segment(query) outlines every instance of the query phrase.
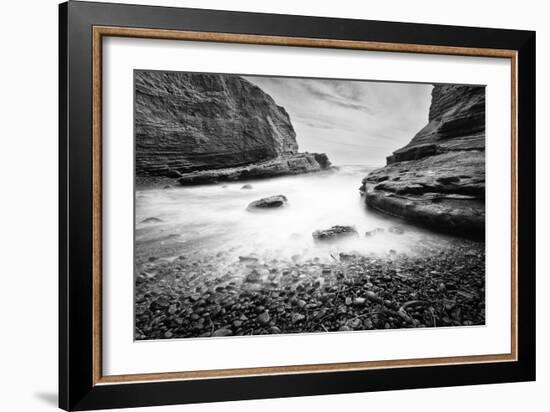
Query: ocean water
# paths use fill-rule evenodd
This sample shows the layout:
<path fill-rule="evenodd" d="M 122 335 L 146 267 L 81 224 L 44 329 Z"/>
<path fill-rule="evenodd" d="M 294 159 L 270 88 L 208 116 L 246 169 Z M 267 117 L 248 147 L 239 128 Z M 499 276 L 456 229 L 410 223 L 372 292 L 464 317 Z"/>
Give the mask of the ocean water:
<path fill-rule="evenodd" d="M 405 224 L 400 220 L 368 209 L 358 189 L 362 180 L 372 168 L 361 166 L 342 166 L 336 171 L 325 172 L 251 181 L 188 187 L 178 186 L 169 189 L 157 188 L 136 191 L 135 226 L 136 255 L 152 255 L 168 259 L 183 255 L 190 257 L 224 254 L 229 260 L 252 255 L 264 260 L 277 259 L 317 258 L 322 261 L 329 261 L 342 253 L 371 254 L 412 253 L 418 242 L 438 244 L 445 236 Z M 355 227 L 360 236 L 346 238 L 336 242 L 315 242 L 311 234 L 317 230 L 327 229 L 335 225 L 347 225 Z M 285 195 L 289 202 L 280 208 L 252 212 L 246 209 L 250 202 L 272 195 Z M 406 230 L 403 234 L 391 233 L 388 228 L 399 225 Z M 365 232 L 381 227 L 384 231 L 371 237 L 365 236 Z M 253 189 L 241 189 L 244 184 L 251 184 Z M 155 218 L 161 221 L 142 222 L 149 218 Z"/>

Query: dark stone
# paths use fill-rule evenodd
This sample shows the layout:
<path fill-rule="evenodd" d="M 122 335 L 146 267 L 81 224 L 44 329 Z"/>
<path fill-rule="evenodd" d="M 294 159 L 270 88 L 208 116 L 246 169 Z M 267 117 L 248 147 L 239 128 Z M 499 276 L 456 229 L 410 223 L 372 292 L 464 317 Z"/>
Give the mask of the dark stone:
<path fill-rule="evenodd" d="M 159 223 L 163 222 L 163 220 L 159 218 L 154 217 L 151 217 L 144 219 L 139 223 Z"/>
<path fill-rule="evenodd" d="M 221 337 L 234 335 L 231 329 L 227 328 L 220 328 L 212 333 L 212 336 L 215 337 Z"/>
<path fill-rule="evenodd" d="M 359 236 L 355 228 L 351 226 L 343 226 L 337 225 L 325 230 L 319 230 L 315 231 L 312 235 L 315 240 L 321 240 L 319 241 L 328 240 L 333 240 L 344 237 Z"/>
<path fill-rule="evenodd" d="M 265 198 L 260 199 L 252 202 L 248 205 L 248 209 L 261 208 L 275 208 L 283 206 L 288 201 L 286 197 L 282 195 L 275 195 L 277 196 L 272 196 Z"/>

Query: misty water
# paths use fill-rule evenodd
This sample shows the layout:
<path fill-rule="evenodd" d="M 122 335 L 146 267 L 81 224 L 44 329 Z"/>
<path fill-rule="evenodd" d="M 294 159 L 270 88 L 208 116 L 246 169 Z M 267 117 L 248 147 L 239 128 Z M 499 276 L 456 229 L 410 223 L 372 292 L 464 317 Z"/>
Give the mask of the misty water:
<path fill-rule="evenodd" d="M 179 186 L 141 190 L 136 191 L 136 251 L 138 257 L 153 254 L 157 257 L 168 259 L 183 255 L 187 257 L 212 256 L 223 253 L 227 261 L 235 261 L 241 256 L 256 256 L 262 260 L 277 259 L 317 258 L 323 261 L 329 261 L 341 253 L 369 254 L 412 253 L 416 244 L 436 244 L 444 239 L 442 235 L 404 224 L 401 220 L 384 215 L 368 209 L 358 189 L 362 180 L 372 168 L 357 166 L 344 166 L 334 171 L 250 181 L 187 187 Z M 355 227 L 360 236 L 340 240 L 334 243 L 315 242 L 311 234 L 317 230 L 327 229 L 335 225 L 347 225 Z M 284 207 L 252 212 L 246 208 L 250 202 L 265 197 L 280 194 L 288 197 L 288 203 Z M 365 232 L 381 227 L 386 230 L 374 236 L 365 236 Z M 406 229 L 403 234 L 392 233 L 387 229 L 397 225 Z M 253 189 L 242 189 L 244 184 L 250 184 Z"/>

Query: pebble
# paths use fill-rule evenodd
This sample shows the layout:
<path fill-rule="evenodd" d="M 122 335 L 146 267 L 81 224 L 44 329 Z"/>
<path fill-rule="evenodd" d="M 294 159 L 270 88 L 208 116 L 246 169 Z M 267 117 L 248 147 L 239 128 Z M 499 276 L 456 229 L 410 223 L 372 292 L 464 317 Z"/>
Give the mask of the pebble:
<path fill-rule="evenodd" d="M 265 325 L 269 323 L 271 319 L 271 318 L 268 312 L 263 312 L 263 313 L 259 315 L 257 319 L 260 324 Z"/>
<path fill-rule="evenodd" d="M 213 338 L 214 337 L 218 337 L 229 336 L 233 335 L 233 333 L 231 329 L 225 328 L 220 328 L 222 329 L 218 329 L 212 333 Z"/>
<path fill-rule="evenodd" d="M 296 323 L 300 322 L 305 319 L 305 315 L 298 313 L 293 313 L 291 317 L 292 321 L 292 323 Z"/>

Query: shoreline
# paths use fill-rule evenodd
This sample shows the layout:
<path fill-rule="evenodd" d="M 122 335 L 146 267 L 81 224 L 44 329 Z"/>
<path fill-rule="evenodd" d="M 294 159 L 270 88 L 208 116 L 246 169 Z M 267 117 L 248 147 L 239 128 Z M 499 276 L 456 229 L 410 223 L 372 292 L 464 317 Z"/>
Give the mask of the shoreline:
<path fill-rule="evenodd" d="M 430 327 L 485 325 L 485 242 L 455 238 L 436 246 L 418 246 L 415 254 L 398 254 L 390 249 L 386 254 L 355 255 L 342 253 L 330 262 L 321 262 L 319 258 L 263 261 L 260 257 L 242 257 L 221 270 L 215 265 L 227 258 L 222 254 L 194 258 L 184 256 L 171 260 L 142 256 L 136 276 L 135 296 L 136 306 L 136 325 L 135 336 L 136 340 L 279 334 Z"/>

